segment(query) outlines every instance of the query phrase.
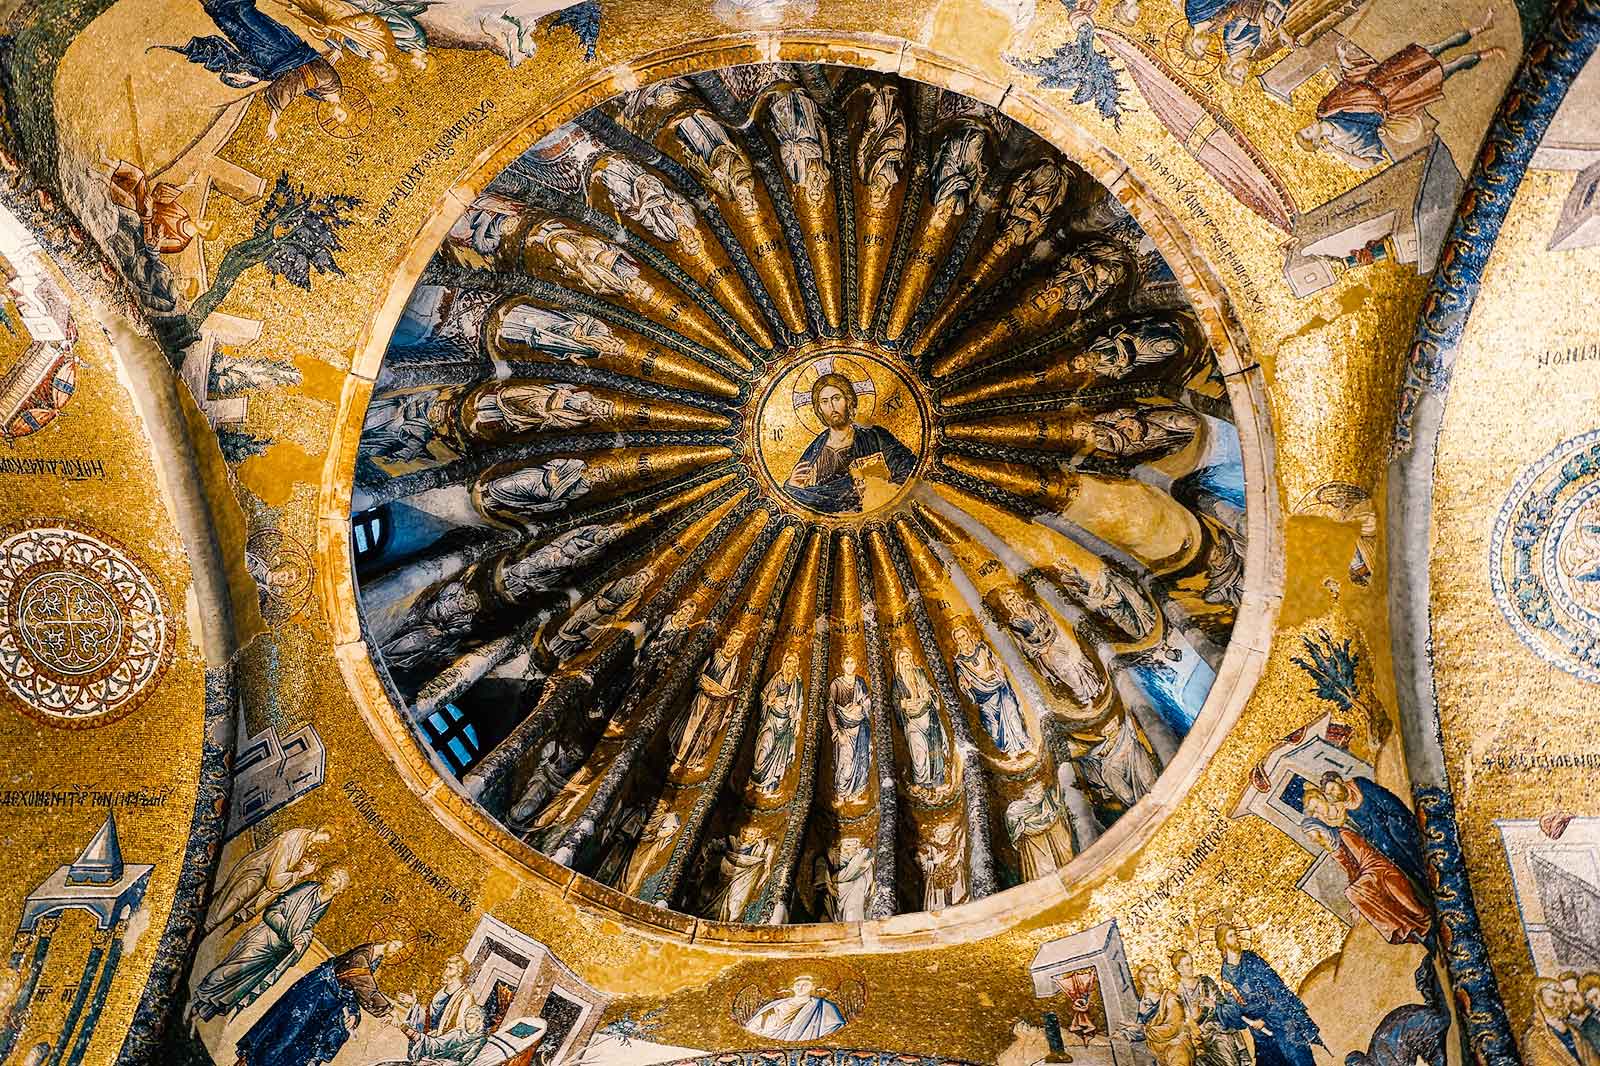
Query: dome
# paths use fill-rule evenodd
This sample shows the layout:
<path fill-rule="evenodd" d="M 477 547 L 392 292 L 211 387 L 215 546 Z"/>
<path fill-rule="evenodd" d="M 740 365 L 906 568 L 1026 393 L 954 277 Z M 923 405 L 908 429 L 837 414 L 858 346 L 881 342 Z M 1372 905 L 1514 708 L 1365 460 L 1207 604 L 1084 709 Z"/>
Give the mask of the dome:
<path fill-rule="evenodd" d="M 1058 871 L 1151 791 L 1199 715 L 1228 643 L 1244 580 L 1244 472 L 1225 381 L 1177 277 L 1117 198 L 1061 152 L 985 103 L 892 76 L 820 65 L 765 64 L 660 82 L 594 108 L 518 157 L 455 222 L 413 291 L 376 381 L 359 446 L 353 507 L 361 535 L 387 539 L 380 563 L 357 566 L 364 629 L 393 696 L 430 752 L 446 737 L 440 769 L 514 835 L 556 862 L 638 900 L 716 921 L 771 924 L 859 920 L 955 906 Z"/>

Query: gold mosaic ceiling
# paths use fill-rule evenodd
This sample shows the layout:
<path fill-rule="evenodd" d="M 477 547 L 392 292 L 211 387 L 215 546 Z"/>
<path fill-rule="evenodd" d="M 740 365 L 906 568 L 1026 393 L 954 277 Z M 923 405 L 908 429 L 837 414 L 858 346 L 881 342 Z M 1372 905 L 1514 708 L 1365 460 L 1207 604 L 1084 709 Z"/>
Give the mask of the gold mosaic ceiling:
<path fill-rule="evenodd" d="M 654 85 L 595 109 L 524 153 L 457 222 L 421 279 L 391 343 L 365 423 L 355 486 L 362 614 L 392 692 L 445 772 L 515 834 L 552 859 L 643 901 L 732 922 L 851 921 L 960 904 L 1057 871 L 1152 789 L 1205 703 L 1242 595 L 1245 520 L 1242 461 L 1222 378 L 1173 274 L 1117 200 L 1050 145 L 985 105 L 926 85 L 839 67 L 747 66 Z"/>

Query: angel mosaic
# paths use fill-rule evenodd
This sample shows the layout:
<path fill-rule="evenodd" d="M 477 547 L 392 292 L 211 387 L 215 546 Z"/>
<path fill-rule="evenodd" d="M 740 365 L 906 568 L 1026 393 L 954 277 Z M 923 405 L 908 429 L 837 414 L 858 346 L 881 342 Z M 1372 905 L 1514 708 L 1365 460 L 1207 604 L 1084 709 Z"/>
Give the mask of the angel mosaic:
<path fill-rule="evenodd" d="M 538 307 L 530 304 L 517 304 L 505 312 L 499 323 L 498 336 L 501 341 L 521 344 L 558 359 L 577 364 L 605 355 L 621 355 L 627 348 L 607 324 L 589 314 Z"/>
<path fill-rule="evenodd" d="M 867 192 L 868 202 L 880 211 L 889 205 L 905 164 L 909 141 L 907 123 L 894 86 L 874 85 L 866 89 L 868 101 L 857 150 L 857 169 L 858 179 Z"/>

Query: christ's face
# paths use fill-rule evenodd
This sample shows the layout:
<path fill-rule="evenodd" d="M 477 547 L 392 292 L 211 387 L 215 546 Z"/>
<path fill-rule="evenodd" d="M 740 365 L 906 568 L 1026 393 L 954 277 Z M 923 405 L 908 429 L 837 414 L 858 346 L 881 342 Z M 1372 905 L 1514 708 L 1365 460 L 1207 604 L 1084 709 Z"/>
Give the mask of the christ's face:
<path fill-rule="evenodd" d="M 817 398 L 817 414 L 829 429 L 842 429 L 850 424 L 853 405 L 842 389 L 835 385 L 829 384 L 820 389 Z"/>

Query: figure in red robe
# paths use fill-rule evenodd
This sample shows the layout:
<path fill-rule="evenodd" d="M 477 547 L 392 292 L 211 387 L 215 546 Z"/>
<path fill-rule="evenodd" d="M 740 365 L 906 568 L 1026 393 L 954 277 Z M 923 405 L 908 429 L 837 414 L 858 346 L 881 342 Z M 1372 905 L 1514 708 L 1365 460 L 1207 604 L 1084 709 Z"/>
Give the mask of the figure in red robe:
<path fill-rule="evenodd" d="M 1350 880 L 1345 894 L 1355 911 L 1392 944 L 1411 942 L 1427 945 L 1431 922 L 1430 910 L 1419 899 L 1410 879 L 1392 862 L 1349 826 L 1334 827 L 1316 818 L 1307 818 L 1301 824 L 1304 832 L 1332 854 Z"/>

